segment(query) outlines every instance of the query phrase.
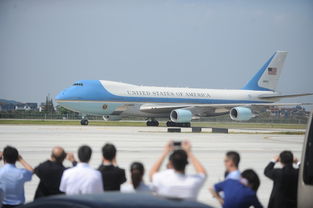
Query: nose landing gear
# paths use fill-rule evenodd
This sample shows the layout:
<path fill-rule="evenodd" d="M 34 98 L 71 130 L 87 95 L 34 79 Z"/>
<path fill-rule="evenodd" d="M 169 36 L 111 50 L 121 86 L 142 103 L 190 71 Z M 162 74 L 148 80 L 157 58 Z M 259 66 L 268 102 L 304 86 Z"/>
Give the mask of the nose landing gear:
<path fill-rule="evenodd" d="M 88 125 L 89 123 L 89 122 L 87 118 L 83 118 L 80 123 L 82 124 L 80 125 Z"/>

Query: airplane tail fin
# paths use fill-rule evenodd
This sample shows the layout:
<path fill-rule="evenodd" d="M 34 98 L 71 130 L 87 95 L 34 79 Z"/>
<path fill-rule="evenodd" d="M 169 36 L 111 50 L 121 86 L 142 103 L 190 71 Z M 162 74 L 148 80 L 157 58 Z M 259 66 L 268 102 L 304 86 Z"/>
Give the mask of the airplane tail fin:
<path fill-rule="evenodd" d="M 254 76 L 242 89 L 246 90 L 250 90 L 271 91 L 275 91 L 277 86 L 278 81 L 280 77 L 284 62 L 288 52 L 284 51 L 276 51 L 270 58 Z"/>

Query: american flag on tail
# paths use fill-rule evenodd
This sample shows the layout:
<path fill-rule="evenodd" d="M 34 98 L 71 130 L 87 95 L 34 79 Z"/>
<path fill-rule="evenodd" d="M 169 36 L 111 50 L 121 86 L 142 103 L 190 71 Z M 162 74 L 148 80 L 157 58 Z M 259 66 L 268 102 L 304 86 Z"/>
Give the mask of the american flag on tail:
<path fill-rule="evenodd" d="M 268 75 L 277 75 L 277 68 L 271 67 L 269 67 L 268 70 Z"/>

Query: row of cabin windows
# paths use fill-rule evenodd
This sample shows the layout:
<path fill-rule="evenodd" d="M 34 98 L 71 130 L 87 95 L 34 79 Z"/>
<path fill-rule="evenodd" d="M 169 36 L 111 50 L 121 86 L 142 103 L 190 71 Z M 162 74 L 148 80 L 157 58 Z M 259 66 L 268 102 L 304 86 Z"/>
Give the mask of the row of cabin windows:
<path fill-rule="evenodd" d="M 83 86 L 83 83 L 74 83 L 73 86 Z"/>

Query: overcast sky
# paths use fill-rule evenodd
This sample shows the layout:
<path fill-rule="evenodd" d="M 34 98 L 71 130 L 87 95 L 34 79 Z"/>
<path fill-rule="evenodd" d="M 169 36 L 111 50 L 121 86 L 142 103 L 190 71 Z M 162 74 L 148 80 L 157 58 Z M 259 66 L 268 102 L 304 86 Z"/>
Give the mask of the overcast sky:
<path fill-rule="evenodd" d="M 53 97 L 61 90 L 71 85 L 75 81 L 85 79 L 99 79 L 119 81 L 143 85 L 210 88 L 241 88 L 276 50 L 285 50 L 289 52 L 279 85 L 279 90 L 284 93 L 292 93 L 313 92 L 313 1 L 276 0 L 266 1 L 248 0 L 244 1 L 232 0 L 227 1 L 215 0 L 179 0 L 175 1 L 161 0 L 152 1 L 86 0 L 0 0 L 0 98 L 11 99 L 24 102 L 41 102 L 49 92 Z M 313 96 L 284 101 L 300 101 L 313 102 Z"/>

